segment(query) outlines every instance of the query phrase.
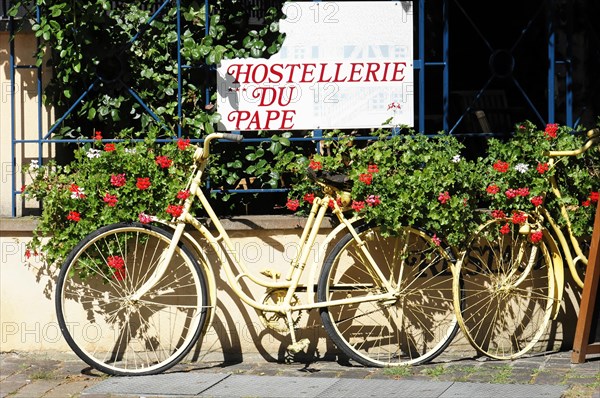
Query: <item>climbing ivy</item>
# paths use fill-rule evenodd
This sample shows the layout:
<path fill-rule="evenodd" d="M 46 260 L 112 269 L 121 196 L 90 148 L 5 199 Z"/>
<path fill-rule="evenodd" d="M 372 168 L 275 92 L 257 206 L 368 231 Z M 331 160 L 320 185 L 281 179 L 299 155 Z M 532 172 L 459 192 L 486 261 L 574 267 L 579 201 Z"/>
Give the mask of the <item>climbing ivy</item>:
<path fill-rule="evenodd" d="M 220 116 L 216 111 L 216 66 L 223 59 L 238 57 L 268 57 L 278 51 L 284 38 L 279 29 L 282 1 L 254 2 L 235 0 L 211 0 L 208 13 L 204 1 L 180 0 L 179 35 L 177 1 L 147 0 L 115 1 L 100 0 L 36 0 L 32 2 L 15 1 L 10 14 L 15 16 L 19 7 L 37 5 L 40 11 L 38 20 L 33 21 L 32 28 L 41 41 L 37 56 L 38 67 L 42 64 L 45 54 L 49 51 L 52 77 L 45 90 L 45 102 L 55 107 L 57 115 L 69 114 L 55 131 L 54 138 L 91 138 L 95 131 L 101 131 L 105 138 L 129 139 L 146 137 L 149 126 L 157 124 L 162 127 L 162 138 L 172 138 L 180 133 L 187 138 L 201 138 L 214 130 Z M 236 184 L 232 175 L 241 177 L 246 173 L 271 186 L 275 180 L 269 170 L 248 163 L 264 156 L 261 144 L 246 151 L 232 151 L 213 174 L 224 178 L 213 182 L 218 186 Z M 177 77 L 179 63 L 182 67 L 180 82 Z M 274 5 L 260 8 L 256 3 Z M 227 170 L 228 165 L 234 168 L 233 174 Z M 177 53 L 179 39 L 181 51 Z"/>

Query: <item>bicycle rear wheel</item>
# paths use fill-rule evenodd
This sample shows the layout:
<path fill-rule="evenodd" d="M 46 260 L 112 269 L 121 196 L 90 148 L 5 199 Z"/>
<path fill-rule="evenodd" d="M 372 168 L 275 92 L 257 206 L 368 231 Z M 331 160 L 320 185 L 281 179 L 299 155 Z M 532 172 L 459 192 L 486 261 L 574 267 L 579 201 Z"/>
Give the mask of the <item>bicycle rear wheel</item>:
<path fill-rule="evenodd" d="M 458 329 L 457 321 L 453 306 L 452 290 L 453 276 L 450 263 L 451 259 L 443 247 L 437 246 L 427 234 L 417 229 L 406 227 L 393 236 L 384 236 L 377 227 L 361 226 L 357 231 L 380 271 L 393 287 L 396 299 L 384 301 L 371 301 L 354 304 L 332 305 L 321 309 L 321 316 L 325 329 L 332 340 L 343 353 L 363 365 L 377 367 L 414 365 L 427 362 L 439 355 L 451 342 Z M 382 284 L 364 255 L 358 242 L 349 232 L 336 245 L 325 261 L 318 283 L 318 298 L 320 302 L 339 299 L 367 297 L 384 292 Z"/>
<path fill-rule="evenodd" d="M 553 309 L 555 284 L 551 256 L 543 239 L 537 243 L 532 243 L 529 233 L 519 233 L 519 227 L 511 224 L 510 219 L 496 219 L 484 225 L 468 246 L 462 260 L 457 266 L 459 277 L 454 287 L 455 295 L 461 293 L 461 300 L 454 305 L 461 308 L 458 319 L 466 337 L 478 352 L 495 359 L 515 359 L 531 351 L 536 352 L 547 351 L 549 341 L 543 338 Z M 507 225 L 510 231 L 506 233 L 499 232 L 501 228 Z"/>
<path fill-rule="evenodd" d="M 154 226 L 132 223 L 106 226 L 90 234 L 73 249 L 62 266 L 57 282 L 56 299 L 56 309 L 59 325 L 68 344 L 79 357 L 91 366 L 105 373 L 115 375 L 145 375 L 163 372 L 179 362 L 191 349 L 198 339 L 204 327 L 208 303 L 206 279 L 197 262 L 188 249 L 180 243 L 177 247 L 166 272 L 139 300 L 132 299 L 132 294 L 151 277 L 163 252 L 171 242 L 171 234 Z"/>

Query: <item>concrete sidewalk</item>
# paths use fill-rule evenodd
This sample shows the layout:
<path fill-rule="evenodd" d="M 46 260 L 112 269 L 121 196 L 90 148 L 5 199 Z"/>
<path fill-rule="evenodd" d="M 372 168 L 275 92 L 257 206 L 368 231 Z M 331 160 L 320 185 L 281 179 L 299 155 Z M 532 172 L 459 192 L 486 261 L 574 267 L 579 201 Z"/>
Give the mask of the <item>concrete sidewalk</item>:
<path fill-rule="evenodd" d="M 507 361 L 493 361 L 486 358 L 467 357 L 444 353 L 429 364 L 399 369 L 381 369 L 356 366 L 321 360 L 307 364 L 296 362 L 288 364 L 267 361 L 259 354 L 245 355 L 242 363 L 228 364 L 216 359 L 177 365 L 171 370 L 160 375 L 129 377 L 108 377 L 94 370 L 72 355 L 47 353 L 31 354 L 10 352 L 0 354 L 0 397 L 51 398 L 80 397 L 85 398 L 185 397 L 375 397 L 448 398 L 452 397 L 569 398 L 600 398 L 600 356 L 589 356 L 583 364 L 570 364 L 571 352 L 565 351 Z"/>

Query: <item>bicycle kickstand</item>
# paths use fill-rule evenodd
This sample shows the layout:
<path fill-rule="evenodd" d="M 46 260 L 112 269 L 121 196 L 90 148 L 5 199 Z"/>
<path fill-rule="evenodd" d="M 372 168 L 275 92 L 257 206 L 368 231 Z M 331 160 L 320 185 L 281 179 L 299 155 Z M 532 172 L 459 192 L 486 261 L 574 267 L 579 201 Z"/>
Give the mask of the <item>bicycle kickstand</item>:
<path fill-rule="evenodd" d="M 292 344 L 288 345 L 287 350 L 292 354 L 296 354 L 307 349 L 310 344 L 310 340 L 308 338 L 304 338 L 299 340 L 296 340 L 294 323 L 292 317 L 291 311 L 286 311 L 286 317 L 290 334 L 292 340 Z"/>

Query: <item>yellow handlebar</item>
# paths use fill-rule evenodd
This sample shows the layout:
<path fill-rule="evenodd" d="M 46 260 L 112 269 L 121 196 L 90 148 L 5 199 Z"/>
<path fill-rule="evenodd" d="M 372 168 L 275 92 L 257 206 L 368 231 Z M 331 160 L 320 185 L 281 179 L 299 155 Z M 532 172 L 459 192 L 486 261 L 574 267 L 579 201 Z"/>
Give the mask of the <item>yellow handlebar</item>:
<path fill-rule="evenodd" d="M 194 154 L 194 160 L 198 161 L 201 160 L 205 160 L 209 157 L 210 153 L 210 144 L 212 140 L 217 139 L 222 139 L 239 142 L 243 140 L 244 137 L 240 134 L 222 133 L 211 133 L 205 138 L 203 146 L 197 148 Z"/>
<path fill-rule="evenodd" d="M 585 152 L 589 149 L 596 143 L 600 143 L 600 128 L 596 128 L 588 131 L 587 133 L 588 141 L 580 148 L 574 150 L 564 151 L 545 151 L 543 155 L 551 157 L 572 156 L 576 156 Z"/>

